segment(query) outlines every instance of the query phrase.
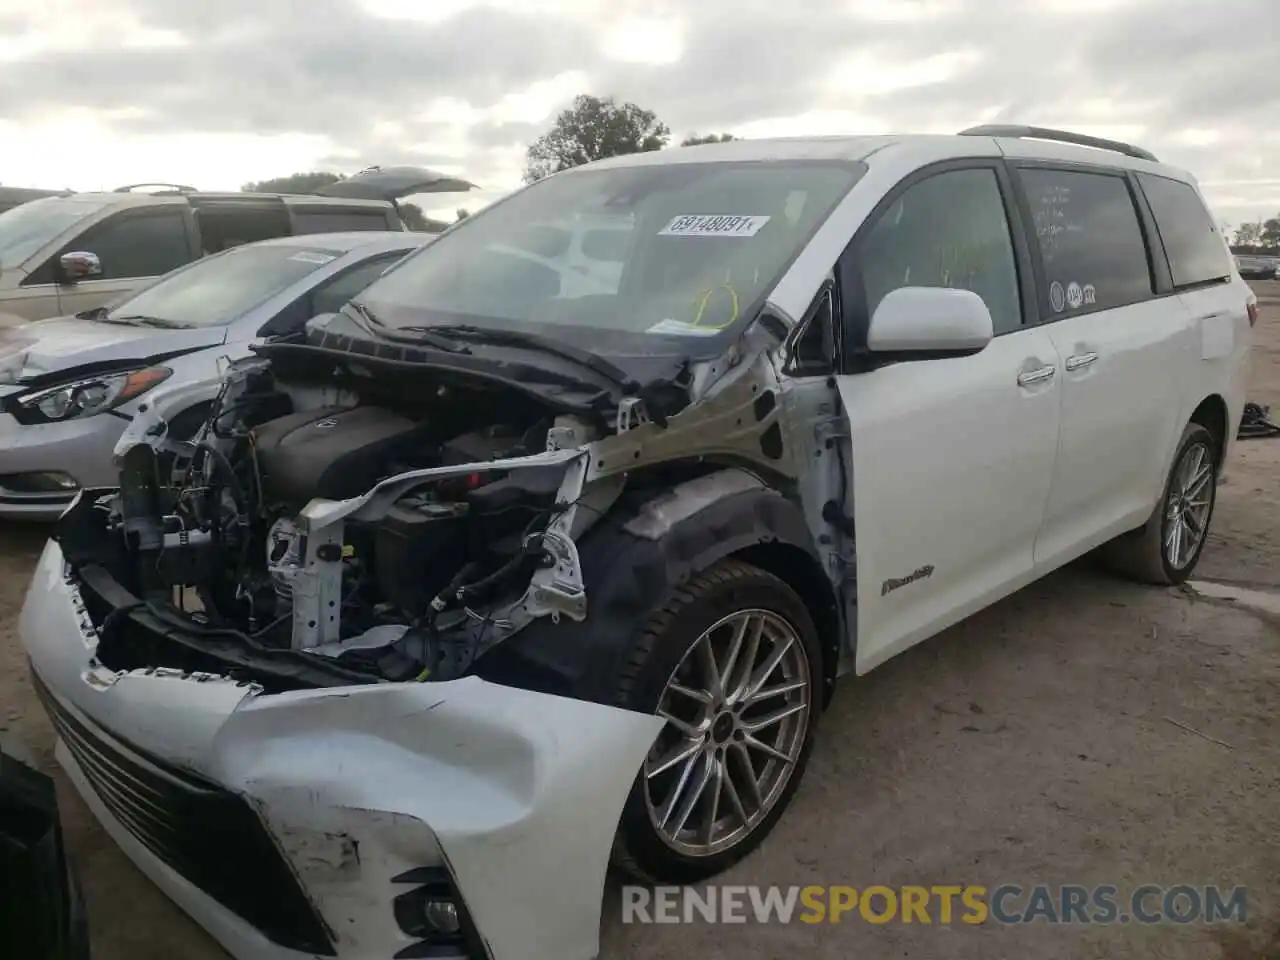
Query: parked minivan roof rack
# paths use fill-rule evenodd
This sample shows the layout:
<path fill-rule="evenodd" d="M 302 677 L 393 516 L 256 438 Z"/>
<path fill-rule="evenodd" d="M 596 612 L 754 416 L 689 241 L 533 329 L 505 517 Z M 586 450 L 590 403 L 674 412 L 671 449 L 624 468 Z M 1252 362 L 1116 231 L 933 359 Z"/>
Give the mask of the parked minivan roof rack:
<path fill-rule="evenodd" d="M 183 194 L 196 192 L 196 188 L 185 185 L 160 182 L 146 182 L 142 183 L 130 184 L 116 188 L 113 192 L 122 193 L 129 193 L 144 187 L 161 187 L 166 189 L 161 193 L 174 193 Z"/>
<path fill-rule="evenodd" d="M 1145 149 L 1123 142 L 1049 128 L 1020 125 L 987 124 L 973 127 L 960 131 L 961 136 L 976 136 L 1036 139 L 1070 144 L 1117 152 L 1130 157 L 1158 163 L 1156 156 Z"/>

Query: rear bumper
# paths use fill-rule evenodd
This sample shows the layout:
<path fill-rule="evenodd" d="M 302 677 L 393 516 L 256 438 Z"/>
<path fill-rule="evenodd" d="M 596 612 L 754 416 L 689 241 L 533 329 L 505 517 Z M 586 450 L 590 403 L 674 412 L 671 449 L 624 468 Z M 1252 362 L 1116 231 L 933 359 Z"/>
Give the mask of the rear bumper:
<path fill-rule="evenodd" d="M 61 738 L 59 755 L 88 804 L 127 855 L 238 959 L 279 960 L 332 956 L 348 960 L 432 955 L 466 957 L 486 948 L 492 960 L 587 960 L 597 954 L 603 878 L 620 811 L 640 763 L 662 723 L 653 716 L 499 686 L 474 678 L 445 683 L 385 684 L 263 695 L 258 688 L 219 677 L 156 669 L 115 673 L 96 661 L 97 634 L 55 542 L 41 558 L 24 607 L 19 630 Z M 438 881 L 447 885 L 475 934 L 436 954 L 422 953 L 428 935 L 407 932 L 400 919 L 422 915 L 413 900 Z M 252 895 L 269 872 L 273 896 Z"/>

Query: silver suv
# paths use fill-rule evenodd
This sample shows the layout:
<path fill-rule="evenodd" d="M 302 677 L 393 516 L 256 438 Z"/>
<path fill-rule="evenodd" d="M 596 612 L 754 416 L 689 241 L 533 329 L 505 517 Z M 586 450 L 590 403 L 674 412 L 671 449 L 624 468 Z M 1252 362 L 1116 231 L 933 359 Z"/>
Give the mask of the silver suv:
<path fill-rule="evenodd" d="M 371 168 L 308 195 L 199 192 L 189 187 L 161 184 L 137 184 L 106 193 L 79 193 L 35 199 L 0 213 L 0 328 L 55 316 L 71 315 L 110 304 L 141 285 L 202 256 L 248 242 L 296 235 L 367 230 L 406 230 L 395 204 L 398 198 L 417 193 L 466 191 L 474 185 L 446 175 L 413 167 Z M 152 192 L 139 192 L 142 187 L 161 188 Z"/>

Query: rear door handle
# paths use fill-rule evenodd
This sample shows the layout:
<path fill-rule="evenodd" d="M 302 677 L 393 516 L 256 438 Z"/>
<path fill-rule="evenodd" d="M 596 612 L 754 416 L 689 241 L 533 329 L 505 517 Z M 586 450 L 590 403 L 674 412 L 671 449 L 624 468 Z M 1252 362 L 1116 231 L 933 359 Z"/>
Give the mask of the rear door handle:
<path fill-rule="evenodd" d="M 1066 360 L 1065 365 L 1066 370 L 1073 371 L 1086 367 L 1098 360 L 1098 354 L 1095 352 L 1088 352 L 1070 357 Z"/>
<path fill-rule="evenodd" d="M 1024 387 L 1049 380 L 1054 377 L 1056 370 L 1055 366 L 1051 365 L 1047 365 L 1033 370 L 1020 373 L 1017 378 L 1018 385 Z"/>

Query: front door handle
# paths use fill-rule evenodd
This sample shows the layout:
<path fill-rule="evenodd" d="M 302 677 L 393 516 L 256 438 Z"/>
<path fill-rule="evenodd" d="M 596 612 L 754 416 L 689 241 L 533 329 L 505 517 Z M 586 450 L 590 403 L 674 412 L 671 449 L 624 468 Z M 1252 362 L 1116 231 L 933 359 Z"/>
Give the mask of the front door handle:
<path fill-rule="evenodd" d="M 1095 352 L 1088 352 L 1070 357 L 1065 361 L 1065 366 L 1068 371 L 1074 371 L 1088 366 L 1098 360 L 1098 354 Z"/>
<path fill-rule="evenodd" d="M 1055 374 L 1056 370 L 1055 365 L 1047 365 L 1033 370 L 1020 373 L 1017 378 L 1017 382 L 1019 386 L 1027 386 L 1046 381 L 1052 379 Z"/>

